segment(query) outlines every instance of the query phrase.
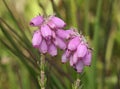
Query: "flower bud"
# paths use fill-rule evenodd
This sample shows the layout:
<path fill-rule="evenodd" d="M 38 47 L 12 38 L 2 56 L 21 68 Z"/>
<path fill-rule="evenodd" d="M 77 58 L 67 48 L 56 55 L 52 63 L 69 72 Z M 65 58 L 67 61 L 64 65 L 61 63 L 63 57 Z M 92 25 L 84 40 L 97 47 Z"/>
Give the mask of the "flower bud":
<path fill-rule="evenodd" d="M 60 38 L 56 36 L 55 42 L 54 42 L 60 49 L 65 50 L 66 48 L 66 44 L 63 39 Z"/>
<path fill-rule="evenodd" d="M 47 53 L 48 49 L 47 43 L 46 43 L 45 39 L 42 39 L 42 41 L 40 45 L 39 50 L 41 53 Z"/>
<path fill-rule="evenodd" d="M 84 57 L 85 56 L 87 52 L 87 48 L 85 44 L 81 44 L 81 42 L 77 48 L 77 53 L 78 57 Z"/>
<path fill-rule="evenodd" d="M 34 18 L 30 21 L 30 25 L 33 26 L 39 26 L 43 23 L 44 19 L 42 16 L 38 16 Z"/>
<path fill-rule="evenodd" d="M 62 63 L 66 63 L 68 60 L 67 55 L 66 57 L 66 53 L 65 52 L 62 56 Z"/>
<path fill-rule="evenodd" d="M 92 55 L 90 51 L 88 51 L 86 55 L 85 56 L 84 58 L 83 56 L 83 61 L 84 65 L 88 66 L 92 65 L 91 64 Z"/>
<path fill-rule="evenodd" d="M 57 17 L 53 16 L 52 18 L 51 16 L 51 22 L 52 26 L 50 25 L 49 24 L 50 27 L 59 28 L 64 28 L 66 24 L 63 20 Z M 55 26 L 52 25 L 55 24 Z"/>
<path fill-rule="evenodd" d="M 48 53 L 52 56 L 56 56 L 57 54 L 57 49 L 55 45 L 54 44 L 50 44 L 52 45 L 49 45 L 48 49 Z"/>
<path fill-rule="evenodd" d="M 76 51 L 73 55 L 73 63 L 76 64 L 77 63 L 79 58 L 78 59 L 77 53 Z"/>
<path fill-rule="evenodd" d="M 42 36 L 41 35 L 40 30 L 36 30 L 38 31 L 35 31 L 33 35 L 32 42 L 33 47 L 38 48 L 40 45 L 42 40 Z"/>
<path fill-rule="evenodd" d="M 74 37 L 73 40 L 72 38 L 68 44 L 68 49 L 72 51 L 76 50 L 77 47 L 80 43 L 80 38 L 78 37 Z"/>
<path fill-rule="evenodd" d="M 51 39 L 52 33 L 52 32 L 48 25 L 42 25 L 41 28 L 41 32 L 42 36 L 46 39 Z"/>
<path fill-rule="evenodd" d="M 82 61 L 83 60 L 80 60 L 76 63 L 75 68 L 79 74 L 80 73 L 84 70 L 83 69 L 84 65 Z"/>
<path fill-rule="evenodd" d="M 68 39 L 70 36 L 65 30 L 61 29 L 57 29 L 56 34 L 58 36 L 63 39 Z"/>

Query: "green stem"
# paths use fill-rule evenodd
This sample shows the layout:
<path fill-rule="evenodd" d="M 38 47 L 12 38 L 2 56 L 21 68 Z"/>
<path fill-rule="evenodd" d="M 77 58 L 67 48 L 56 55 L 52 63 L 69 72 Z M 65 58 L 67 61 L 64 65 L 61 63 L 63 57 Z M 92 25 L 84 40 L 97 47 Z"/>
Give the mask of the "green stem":
<path fill-rule="evenodd" d="M 88 71 L 90 72 L 86 71 L 87 72 L 88 80 L 89 83 L 87 84 L 89 84 L 87 89 L 91 88 L 92 89 L 97 89 L 97 83 L 96 85 L 97 81 L 96 78 L 97 80 L 97 73 L 96 75 L 97 71 L 96 65 L 98 58 L 98 53 L 99 49 L 98 51 L 99 45 L 98 47 L 99 37 L 99 28 L 100 30 L 99 24 L 101 12 L 102 0 L 98 0 L 97 8 L 95 20 L 94 29 L 94 35 L 93 39 L 94 49 L 93 54 L 94 52 L 93 56 L 91 70 L 92 68 L 92 72 Z"/>
<path fill-rule="evenodd" d="M 100 15 L 102 3 L 102 0 L 99 0 L 98 2 L 97 13 L 96 11 L 96 16 L 95 20 L 96 20 L 94 28 L 94 36 L 93 41 L 94 47 L 95 51 L 94 49 L 93 59 L 93 63 L 92 66 L 93 64 L 92 68 L 94 71 L 92 77 L 93 75 L 93 82 L 92 86 L 93 88 L 91 89 L 96 89 L 97 85 L 96 87 L 96 62 L 98 58 L 98 49 L 99 35 L 99 29 L 100 29 L 99 25 Z"/>
<path fill-rule="evenodd" d="M 42 53 L 41 56 L 39 65 L 40 69 L 40 74 L 39 72 L 40 75 L 38 77 L 39 84 L 41 87 L 41 89 L 45 89 L 46 82 L 45 69 L 45 57 Z"/>
<path fill-rule="evenodd" d="M 72 89 L 79 89 L 80 87 L 80 79 L 78 77 L 74 83 L 73 82 Z"/>
<path fill-rule="evenodd" d="M 89 6 L 90 2 L 89 4 L 90 1 L 89 0 L 85 0 L 85 6 L 86 4 L 85 13 L 85 25 L 84 23 L 85 30 L 85 34 L 89 35 L 89 19 L 88 21 L 89 13 Z"/>

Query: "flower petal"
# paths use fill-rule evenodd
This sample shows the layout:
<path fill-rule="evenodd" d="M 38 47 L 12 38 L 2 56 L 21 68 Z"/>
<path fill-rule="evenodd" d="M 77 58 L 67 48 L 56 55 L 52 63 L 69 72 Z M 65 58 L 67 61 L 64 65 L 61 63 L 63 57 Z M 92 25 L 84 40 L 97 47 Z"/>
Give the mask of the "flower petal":
<path fill-rule="evenodd" d="M 58 36 L 63 39 L 68 39 L 70 36 L 65 30 L 61 29 L 57 29 L 56 33 L 57 35 Z"/>
<path fill-rule="evenodd" d="M 39 47 L 42 40 L 42 36 L 41 35 L 40 30 L 36 30 L 38 31 L 35 31 L 33 35 L 32 42 L 33 47 L 38 48 Z"/>
<path fill-rule="evenodd" d="M 55 45 L 53 44 L 52 43 L 49 47 L 48 52 L 51 56 L 56 56 L 57 54 L 57 49 Z"/>
<path fill-rule="evenodd" d="M 70 56 L 72 52 L 73 51 L 71 51 L 67 49 L 65 52 L 67 57 L 71 57 Z"/>
<path fill-rule="evenodd" d="M 73 60 L 73 56 L 71 54 L 70 59 L 69 63 L 70 61 L 70 66 L 73 66 L 74 65 Z"/>
<path fill-rule="evenodd" d="M 84 58 L 83 56 L 83 61 L 84 65 L 88 66 L 92 65 L 91 64 L 92 55 L 90 51 L 88 51 L 86 55 L 85 56 Z"/>
<path fill-rule="evenodd" d="M 63 20 L 57 17 L 53 16 L 51 19 L 51 20 L 56 26 L 56 28 L 64 28 L 66 24 Z"/>
<path fill-rule="evenodd" d="M 68 44 L 68 49 L 72 51 L 76 50 L 77 47 L 80 43 L 80 38 L 78 37 L 74 37 L 73 40 L 72 38 Z"/>
<path fill-rule="evenodd" d="M 43 23 L 44 19 L 42 16 L 38 16 L 34 18 L 30 21 L 30 25 L 33 26 L 39 26 Z"/>
<path fill-rule="evenodd" d="M 77 55 L 77 53 L 76 51 L 73 55 L 73 63 L 76 64 L 77 63 L 79 59 Z"/>
<path fill-rule="evenodd" d="M 62 56 L 62 63 L 66 63 L 68 61 L 68 57 L 67 57 L 65 52 Z"/>
<path fill-rule="evenodd" d="M 41 28 L 41 32 L 42 36 L 46 39 L 51 39 L 52 33 L 52 32 L 48 25 L 42 25 Z"/>
<path fill-rule="evenodd" d="M 45 39 L 42 39 L 42 41 L 40 45 L 39 50 L 41 53 L 47 53 L 48 49 L 47 43 L 46 43 Z"/>
<path fill-rule="evenodd" d="M 60 38 L 56 36 L 56 38 L 54 42 L 60 49 L 65 50 L 66 48 L 66 44 L 63 39 Z"/>
<path fill-rule="evenodd" d="M 79 60 L 75 66 L 75 68 L 79 74 L 80 73 L 84 70 L 83 69 L 84 65 L 82 60 Z"/>
<path fill-rule="evenodd" d="M 85 56 L 87 52 L 87 48 L 85 44 L 79 44 L 79 46 L 77 48 L 77 53 L 78 57 L 84 57 Z"/>

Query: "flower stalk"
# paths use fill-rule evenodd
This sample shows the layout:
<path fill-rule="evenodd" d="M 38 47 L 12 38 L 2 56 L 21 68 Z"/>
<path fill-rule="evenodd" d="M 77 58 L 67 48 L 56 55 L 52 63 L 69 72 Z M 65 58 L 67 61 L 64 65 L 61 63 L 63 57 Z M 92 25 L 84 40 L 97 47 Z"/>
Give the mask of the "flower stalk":
<path fill-rule="evenodd" d="M 74 83 L 73 82 L 72 89 L 81 89 L 80 86 L 80 79 L 78 77 Z"/>
<path fill-rule="evenodd" d="M 46 79 L 47 79 L 45 75 L 45 57 L 42 53 L 41 56 L 39 63 L 40 71 L 38 78 L 39 84 L 41 88 L 41 89 L 45 89 L 46 83 Z"/>

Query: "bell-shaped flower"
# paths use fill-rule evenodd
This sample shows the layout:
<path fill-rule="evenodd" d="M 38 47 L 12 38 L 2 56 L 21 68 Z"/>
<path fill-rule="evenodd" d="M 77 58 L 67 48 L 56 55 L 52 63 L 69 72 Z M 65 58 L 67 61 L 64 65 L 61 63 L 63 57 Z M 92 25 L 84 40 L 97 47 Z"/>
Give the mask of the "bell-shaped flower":
<path fill-rule="evenodd" d="M 66 48 L 66 44 L 64 40 L 56 36 L 56 38 L 54 42 L 56 46 L 57 45 L 60 49 L 65 50 Z"/>
<path fill-rule="evenodd" d="M 32 43 L 33 47 L 38 48 L 40 45 L 42 40 L 42 36 L 41 35 L 40 30 L 38 30 L 34 32 L 32 39 Z"/>
<path fill-rule="evenodd" d="M 78 73 L 81 73 L 83 71 L 84 65 L 82 60 L 80 58 L 79 61 L 76 63 L 75 68 Z"/>
<path fill-rule="evenodd" d="M 86 55 L 82 58 L 84 65 L 89 66 L 91 65 L 92 54 L 90 50 L 89 50 Z"/>
<path fill-rule="evenodd" d="M 63 39 L 68 39 L 70 37 L 69 32 L 68 34 L 65 30 L 61 29 L 57 29 L 56 34 L 58 36 Z"/>
<path fill-rule="evenodd" d="M 52 16 L 51 19 L 51 21 L 50 21 L 52 25 L 48 25 L 54 29 L 55 28 L 64 28 L 66 24 L 63 20 L 55 16 Z M 55 23 L 55 27 L 54 25 Z"/>
<path fill-rule="evenodd" d="M 77 53 L 78 57 L 84 57 L 86 54 L 88 50 L 87 49 L 86 45 L 84 43 L 82 44 L 81 42 L 77 48 Z"/>
<path fill-rule="evenodd" d="M 70 56 L 72 53 L 73 52 L 67 49 L 65 52 L 67 57 L 71 57 Z"/>
<path fill-rule="evenodd" d="M 77 52 L 74 52 L 73 57 L 73 63 L 76 64 L 77 63 L 79 59 L 77 55 Z"/>
<path fill-rule="evenodd" d="M 68 43 L 68 49 L 72 51 L 76 50 L 77 47 L 80 43 L 80 39 L 77 35 L 77 37 L 75 37 L 69 41 L 71 42 Z"/>
<path fill-rule="evenodd" d="M 57 48 L 54 44 L 50 44 L 48 48 L 48 53 L 52 56 L 56 56 L 57 54 Z"/>
<path fill-rule="evenodd" d="M 73 66 L 74 65 L 73 60 L 73 55 L 71 55 L 69 59 L 70 66 Z"/>
<path fill-rule="evenodd" d="M 48 25 L 42 25 L 41 28 L 41 32 L 42 36 L 46 39 L 51 39 L 52 33 L 52 32 Z"/>
<path fill-rule="evenodd" d="M 46 39 L 42 39 L 42 41 L 39 47 L 39 51 L 42 53 L 47 53 L 48 49 L 48 46 L 45 40 Z"/>
<path fill-rule="evenodd" d="M 69 34 L 70 35 L 72 35 L 70 36 L 77 34 L 75 32 L 72 28 L 68 30 L 65 31 Z"/>
<path fill-rule="evenodd" d="M 44 19 L 42 16 L 38 16 L 34 18 L 30 21 L 30 25 L 33 26 L 39 26 L 43 23 Z"/>
<path fill-rule="evenodd" d="M 66 63 L 68 60 L 68 56 L 67 58 L 66 53 L 63 53 L 62 58 L 62 63 Z"/>

